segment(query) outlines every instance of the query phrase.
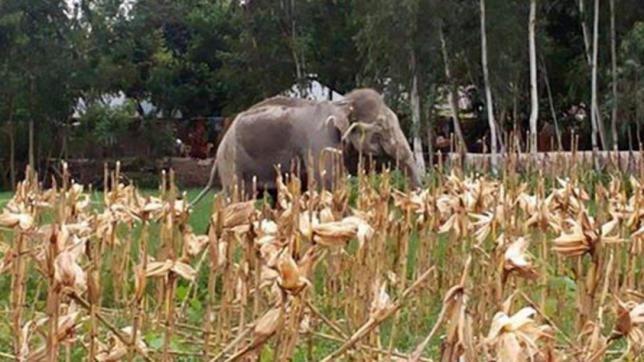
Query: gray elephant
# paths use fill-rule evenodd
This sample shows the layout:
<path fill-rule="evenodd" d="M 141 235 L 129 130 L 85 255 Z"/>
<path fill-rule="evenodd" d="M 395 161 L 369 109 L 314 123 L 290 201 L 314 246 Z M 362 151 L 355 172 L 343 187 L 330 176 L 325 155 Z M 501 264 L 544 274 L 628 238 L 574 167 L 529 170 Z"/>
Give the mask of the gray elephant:
<path fill-rule="evenodd" d="M 383 156 L 396 160 L 409 177 L 412 187 L 420 187 L 420 175 L 410 147 L 400 127 L 397 116 L 385 103 L 381 95 L 372 89 L 358 89 L 348 93 L 341 101 L 315 101 L 276 96 L 260 102 L 237 116 L 219 144 L 208 184 L 192 203 L 197 203 L 213 185 L 217 173 L 224 191 L 230 192 L 235 184 L 249 191 L 252 187 L 254 177 L 259 190 L 275 191 L 276 165 L 288 168 L 295 159 L 301 162 L 302 177 L 306 177 L 305 170 L 313 170 L 317 184 L 328 186 L 333 176 L 332 158 L 322 154 L 328 151 L 360 152 L 364 155 Z M 309 160 L 315 160 L 313 165 L 308 165 Z"/>

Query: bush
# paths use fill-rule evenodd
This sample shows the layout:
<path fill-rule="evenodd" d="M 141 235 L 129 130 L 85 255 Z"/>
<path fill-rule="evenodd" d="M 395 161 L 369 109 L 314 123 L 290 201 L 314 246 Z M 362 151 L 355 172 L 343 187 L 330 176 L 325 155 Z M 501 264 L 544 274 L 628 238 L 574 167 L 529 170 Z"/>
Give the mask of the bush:
<path fill-rule="evenodd" d="M 132 102 L 128 101 L 121 105 L 114 106 L 98 101 L 90 104 L 81 119 L 83 129 L 89 131 L 93 139 L 97 141 L 101 146 L 109 148 L 113 147 L 117 144 L 119 139 L 127 130 L 127 126 L 134 112 L 134 106 Z"/>

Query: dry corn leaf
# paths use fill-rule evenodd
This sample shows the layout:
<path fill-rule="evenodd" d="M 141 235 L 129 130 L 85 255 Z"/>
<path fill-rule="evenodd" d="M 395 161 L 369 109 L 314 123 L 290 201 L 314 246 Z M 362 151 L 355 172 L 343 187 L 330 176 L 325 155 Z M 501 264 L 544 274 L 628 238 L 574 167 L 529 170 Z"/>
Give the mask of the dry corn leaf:
<path fill-rule="evenodd" d="M 366 242 L 372 238 L 375 232 L 373 228 L 362 218 L 355 216 L 350 216 L 345 218 L 341 221 L 346 224 L 351 224 L 357 227 L 356 237 L 359 243 L 359 247 L 362 247 Z"/>
<path fill-rule="evenodd" d="M 196 278 L 196 271 L 189 265 L 180 261 L 174 261 L 169 259 L 162 262 L 157 261 L 149 262 L 146 269 L 145 276 L 148 277 L 166 277 L 170 271 L 175 273 L 187 280 L 192 281 Z"/>
<path fill-rule="evenodd" d="M 277 269 L 279 273 L 278 283 L 281 288 L 293 293 L 297 293 L 308 284 L 310 284 L 306 278 L 301 274 L 298 266 L 289 253 L 285 251 L 282 253 L 277 262 Z"/>
<path fill-rule="evenodd" d="M 552 338 L 549 326 L 537 326 L 532 317 L 536 312 L 533 308 L 527 307 L 510 316 L 503 312 L 499 312 L 494 316 L 490 330 L 486 339 L 486 344 L 492 347 L 492 351 L 499 361 L 509 362 L 514 361 L 528 361 L 532 359 L 541 352 L 537 343 L 541 338 Z"/>
<path fill-rule="evenodd" d="M 495 222 L 495 218 L 493 212 L 487 212 L 482 214 L 471 213 L 470 216 L 476 220 L 472 225 L 475 229 L 475 239 L 477 240 L 477 244 L 480 245 L 483 243 L 490 233 Z"/>
<path fill-rule="evenodd" d="M 255 210 L 255 201 L 251 200 L 252 201 L 240 202 L 228 205 L 222 212 L 223 216 L 223 228 L 234 228 L 240 226 L 247 226 L 251 223 L 250 217 L 254 214 Z"/>
<path fill-rule="evenodd" d="M 184 237 L 184 247 L 187 255 L 193 257 L 201 253 L 209 241 L 209 237 L 206 235 L 200 235 L 198 236 L 191 232 L 188 232 Z"/>
<path fill-rule="evenodd" d="M 255 326 L 254 331 L 257 336 L 266 337 L 271 335 L 276 332 L 282 321 L 283 311 L 282 306 L 278 306 L 271 309 L 267 312 L 257 321 Z"/>
<path fill-rule="evenodd" d="M 590 243 L 583 231 L 581 224 L 571 219 L 572 229 L 570 233 L 564 233 L 552 241 L 554 242 L 553 250 L 565 256 L 569 256 L 569 257 L 582 255 L 591 251 L 591 247 Z"/>
<path fill-rule="evenodd" d="M 300 234 L 306 238 L 310 240 L 313 238 L 313 228 L 321 223 L 318 218 L 314 213 L 305 212 L 300 213 L 299 221 L 298 225 Z"/>
<path fill-rule="evenodd" d="M 33 225 L 34 221 L 32 216 L 28 213 L 18 210 L 10 210 L 6 207 L 0 215 L 0 226 L 3 226 L 11 228 L 18 228 L 22 230 L 26 230 L 30 229 Z"/>
<path fill-rule="evenodd" d="M 384 282 L 378 287 L 374 287 L 373 297 L 370 308 L 370 317 L 376 320 L 379 320 L 388 314 L 393 307 L 394 309 L 394 305 L 389 295 L 386 290 L 386 282 Z"/>
<path fill-rule="evenodd" d="M 87 287 L 87 281 L 86 274 L 76 261 L 76 259 L 72 253 L 68 251 L 63 251 L 55 258 L 54 265 L 54 278 L 56 282 L 65 287 L 69 287 L 79 292 L 83 292 Z"/>
<path fill-rule="evenodd" d="M 615 329 L 618 334 L 626 337 L 628 344 L 626 353 L 632 350 L 636 353 L 644 352 L 644 332 L 641 328 L 644 324 L 644 303 L 638 304 L 632 301 L 624 302 L 617 300 L 617 319 Z"/>
<path fill-rule="evenodd" d="M 504 254 L 504 268 L 506 272 L 517 272 L 522 276 L 528 278 L 534 278 L 538 276 L 536 270 L 533 266 L 531 257 L 527 254 L 529 243 L 527 239 L 523 237 L 520 237 L 510 244 L 507 248 Z"/>
<path fill-rule="evenodd" d="M 354 222 L 348 222 L 341 221 L 337 222 L 332 222 L 316 225 L 312 227 L 313 231 L 313 241 L 321 245 L 328 246 L 344 246 L 351 239 L 357 235 L 358 229 Z"/>
<path fill-rule="evenodd" d="M 266 219 L 262 219 L 259 223 L 256 222 L 255 228 L 258 232 L 258 235 L 273 235 L 277 234 L 278 230 L 278 226 L 274 221 Z"/>
<path fill-rule="evenodd" d="M 110 340 L 108 345 L 104 345 L 99 350 L 96 356 L 96 360 L 99 362 L 115 362 L 120 361 L 127 355 L 128 351 L 127 345 L 122 342 L 121 340 L 112 334 L 110 334 Z M 147 353 L 147 346 L 139 332 L 136 339 L 137 350 L 143 353 Z M 129 326 L 121 329 L 122 335 L 131 340 L 133 327 Z"/>

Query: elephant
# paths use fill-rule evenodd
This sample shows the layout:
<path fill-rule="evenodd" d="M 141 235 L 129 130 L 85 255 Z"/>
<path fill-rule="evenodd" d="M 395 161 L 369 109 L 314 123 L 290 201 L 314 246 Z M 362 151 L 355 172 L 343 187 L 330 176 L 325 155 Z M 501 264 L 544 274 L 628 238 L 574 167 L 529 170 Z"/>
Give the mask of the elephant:
<path fill-rule="evenodd" d="M 395 160 L 408 175 L 412 187 L 416 188 L 421 185 L 421 177 L 409 144 L 402 131 L 397 116 L 385 103 L 382 96 L 372 88 L 355 89 L 338 101 L 317 101 L 279 96 L 272 97 L 258 103 L 236 116 L 218 147 L 208 183 L 192 203 L 194 205 L 212 188 L 217 173 L 224 191 L 230 192 L 235 185 L 248 191 L 254 182 L 261 189 L 274 192 L 277 173 L 275 165 L 287 166 L 296 160 L 304 165 L 303 170 L 314 170 L 316 183 L 327 187 L 332 178 L 332 157 L 324 157 L 325 162 L 318 162 L 325 151 L 336 151 L 360 153 L 364 155 L 383 156 Z M 300 177 L 307 177 L 302 171 Z M 310 160 L 318 160 L 309 165 Z"/>

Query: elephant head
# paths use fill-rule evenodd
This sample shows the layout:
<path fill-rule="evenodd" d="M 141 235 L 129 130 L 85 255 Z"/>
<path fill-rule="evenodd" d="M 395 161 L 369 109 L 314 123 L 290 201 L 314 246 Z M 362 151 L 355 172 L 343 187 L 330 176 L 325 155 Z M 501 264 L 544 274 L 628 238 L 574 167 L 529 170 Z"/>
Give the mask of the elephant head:
<path fill-rule="evenodd" d="M 346 120 L 345 126 L 341 128 L 343 140 L 350 143 L 354 149 L 363 153 L 376 156 L 385 155 L 398 161 L 403 170 L 407 172 L 413 187 L 421 186 L 420 174 L 412 153 L 411 148 L 400 127 L 398 117 L 385 103 L 382 96 L 372 89 L 358 89 L 347 94 L 343 100 L 335 102 L 345 108 Z"/>

